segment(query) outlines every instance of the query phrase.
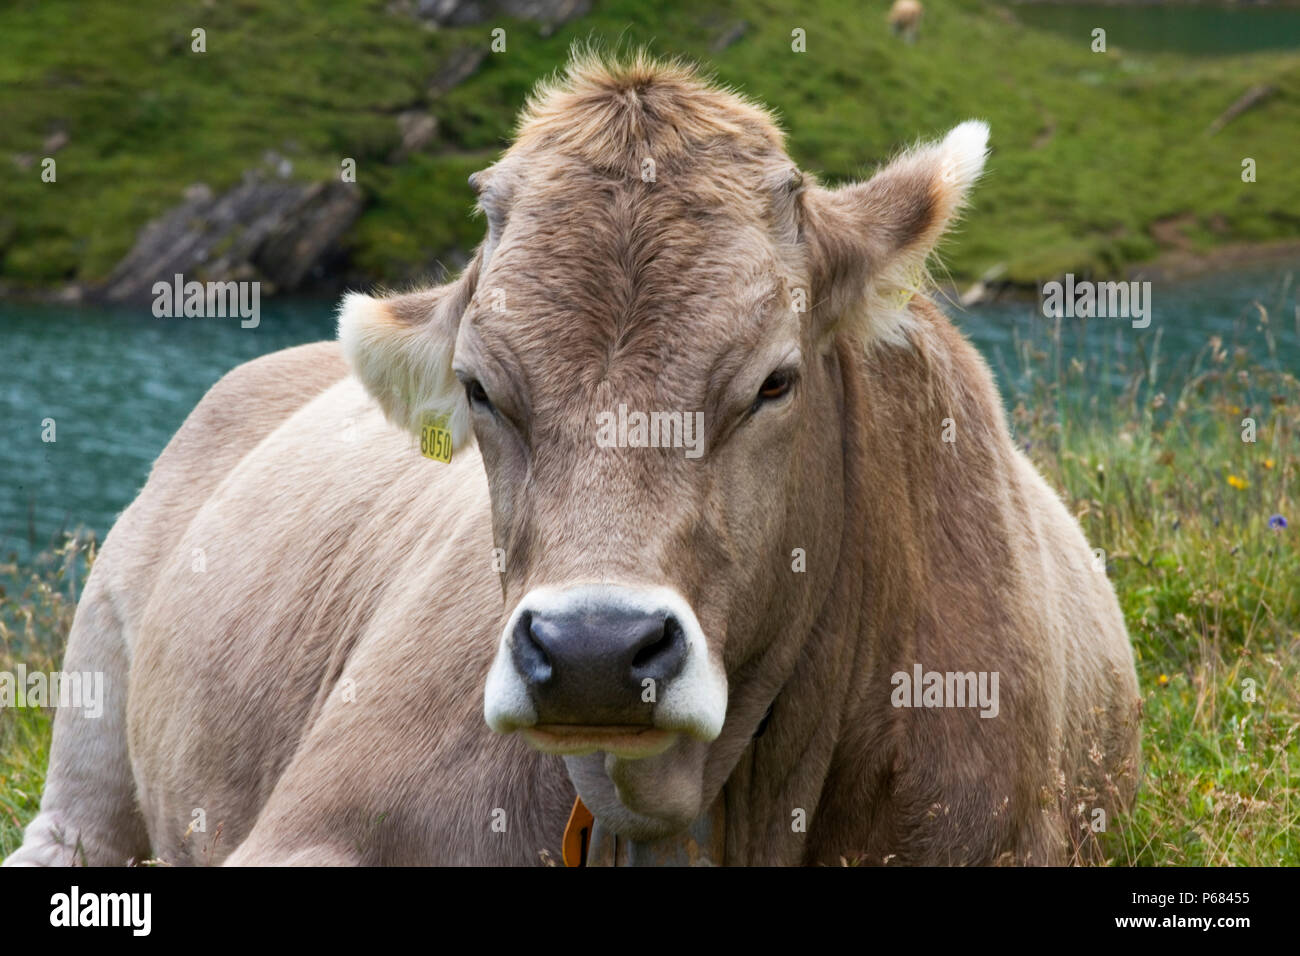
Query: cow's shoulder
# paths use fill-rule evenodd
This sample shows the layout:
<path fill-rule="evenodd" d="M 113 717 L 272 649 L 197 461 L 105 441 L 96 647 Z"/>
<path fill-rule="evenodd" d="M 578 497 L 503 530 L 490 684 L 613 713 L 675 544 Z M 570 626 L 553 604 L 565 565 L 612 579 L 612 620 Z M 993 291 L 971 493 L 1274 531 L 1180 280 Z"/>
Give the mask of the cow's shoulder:
<path fill-rule="evenodd" d="M 156 462 L 150 480 L 168 479 L 168 472 L 183 472 L 193 490 L 194 482 L 211 487 L 268 434 L 276 429 L 289 416 L 346 375 L 348 370 L 337 342 L 328 341 L 299 346 L 268 354 L 236 367 L 216 382 L 188 417 Z"/>

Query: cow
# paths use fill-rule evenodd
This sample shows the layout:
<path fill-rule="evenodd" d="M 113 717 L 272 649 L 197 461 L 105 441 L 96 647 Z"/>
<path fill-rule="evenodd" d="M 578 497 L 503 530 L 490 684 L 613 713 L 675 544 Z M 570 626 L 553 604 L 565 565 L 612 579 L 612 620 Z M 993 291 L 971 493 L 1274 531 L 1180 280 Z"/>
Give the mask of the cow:
<path fill-rule="evenodd" d="M 902 37 L 906 43 L 911 44 L 915 43 L 924 11 L 920 0 L 895 0 L 888 13 L 887 20 L 893 34 Z"/>
<path fill-rule="evenodd" d="M 925 263 L 986 163 L 988 127 L 974 120 L 902 153 L 866 180 L 830 188 L 792 163 L 772 115 L 681 62 L 583 52 L 535 91 L 502 158 L 471 178 L 487 233 L 461 274 L 431 289 L 344 298 L 336 341 L 299 346 L 239 366 L 213 386 L 160 455 L 142 492 L 109 533 L 75 613 L 64 668 L 106 675 L 102 718 L 59 709 L 42 805 L 9 863 L 300 865 L 532 864 L 559 861 L 567 823 L 580 826 L 587 863 L 1053 864 L 1096 858 L 1095 819 L 1112 820 L 1132 803 L 1138 772 L 1138 693 L 1131 646 L 1112 586 L 1069 511 L 1011 439 L 990 369 L 927 294 Z"/>

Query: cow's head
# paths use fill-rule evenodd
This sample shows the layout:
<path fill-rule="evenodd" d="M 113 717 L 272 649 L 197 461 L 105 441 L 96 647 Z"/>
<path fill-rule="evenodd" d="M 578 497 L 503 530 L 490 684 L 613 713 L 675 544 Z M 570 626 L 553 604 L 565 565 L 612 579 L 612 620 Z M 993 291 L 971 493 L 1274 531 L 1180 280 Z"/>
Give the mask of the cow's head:
<path fill-rule="evenodd" d="M 460 278 L 430 291 L 381 299 L 350 295 L 341 313 L 340 339 L 355 371 L 395 423 L 416 432 L 428 417 L 444 417 L 457 447 L 477 441 L 490 486 L 496 543 L 504 552 L 504 623 L 485 691 L 485 717 L 495 731 L 521 733 L 539 750 L 566 755 L 573 782 L 598 818 L 626 836 L 651 839 L 684 828 L 713 798 L 795 665 L 837 565 L 843 524 L 843 383 L 836 341 L 906 340 L 908 296 L 920 279 L 926 257 L 983 166 L 987 128 L 963 123 L 938 144 L 910 150 L 866 182 L 829 190 L 797 171 L 770 116 L 734 94 L 710 87 L 685 68 L 638 60 L 618 67 L 586 59 L 534 96 L 515 143 L 499 162 L 473 178 L 489 232 Z"/>

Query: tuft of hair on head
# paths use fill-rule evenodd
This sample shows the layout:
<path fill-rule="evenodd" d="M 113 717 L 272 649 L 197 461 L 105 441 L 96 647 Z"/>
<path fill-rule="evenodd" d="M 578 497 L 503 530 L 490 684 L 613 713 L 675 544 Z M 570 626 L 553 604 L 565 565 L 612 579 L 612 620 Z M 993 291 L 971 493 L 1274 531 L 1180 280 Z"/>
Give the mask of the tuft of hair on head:
<path fill-rule="evenodd" d="M 643 47 L 624 55 L 595 45 L 577 43 L 571 49 L 567 64 L 535 87 L 519 117 L 513 151 L 539 146 L 575 153 L 599 169 L 637 169 L 648 143 L 652 143 L 656 160 L 665 161 L 688 155 L 693 148 L 725 138 L 743 139 L 784 149 L 784 137 L 775 115 L 684 58 L 656 58 Z"/>

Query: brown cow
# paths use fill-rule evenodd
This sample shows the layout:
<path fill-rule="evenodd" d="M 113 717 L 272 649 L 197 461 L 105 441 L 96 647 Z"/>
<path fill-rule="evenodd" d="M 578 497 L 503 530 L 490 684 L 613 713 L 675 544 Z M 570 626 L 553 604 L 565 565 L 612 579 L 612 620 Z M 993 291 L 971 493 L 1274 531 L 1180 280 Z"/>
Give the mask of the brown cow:
<path fill-rule="evenodd" d="M 893 34 L 897 36 L 901 35 L 908 44 L 914 43 L 919 33 L 920 23 L 924 12 L 920 0 L 895 0 L 891 7 L 887 16 L 887 20 Z"/>
<path fill-rule="evenodd" d="M 440 288 L 382 299 L 347 298 L 336 343 L 290 349 L 236 368 L 210 391 L 161 456 L 143 492 L 110 533 L 78 609 L 64 667 L 106 674 L 103 717 L 59 710 L 43 806 L 11 863 L 118 863 L 152 854 L 174 863 L 528 863 L 557 852 L 576 791 L 596 817 L 593 862 L 811 863 L 849 856 L 903 863 L 1059 862 L 1090 846 L 1088 824 L 1123 807 L 1135 788 L 1138 696 L 1131 650 L 1113 591 L 1073 518 L 1010 439 L 990 372 L 972 347 L 918 290 L 924 261 L 983 167 L 987 129 L 975 121 L 900 157 L 866 182 L 828 190 L 795 168 L 768 113 L 677 65 L 580 57 L 527 105 L 514 146 L 475 180 L 488 233 L 463 275 Z"/>

